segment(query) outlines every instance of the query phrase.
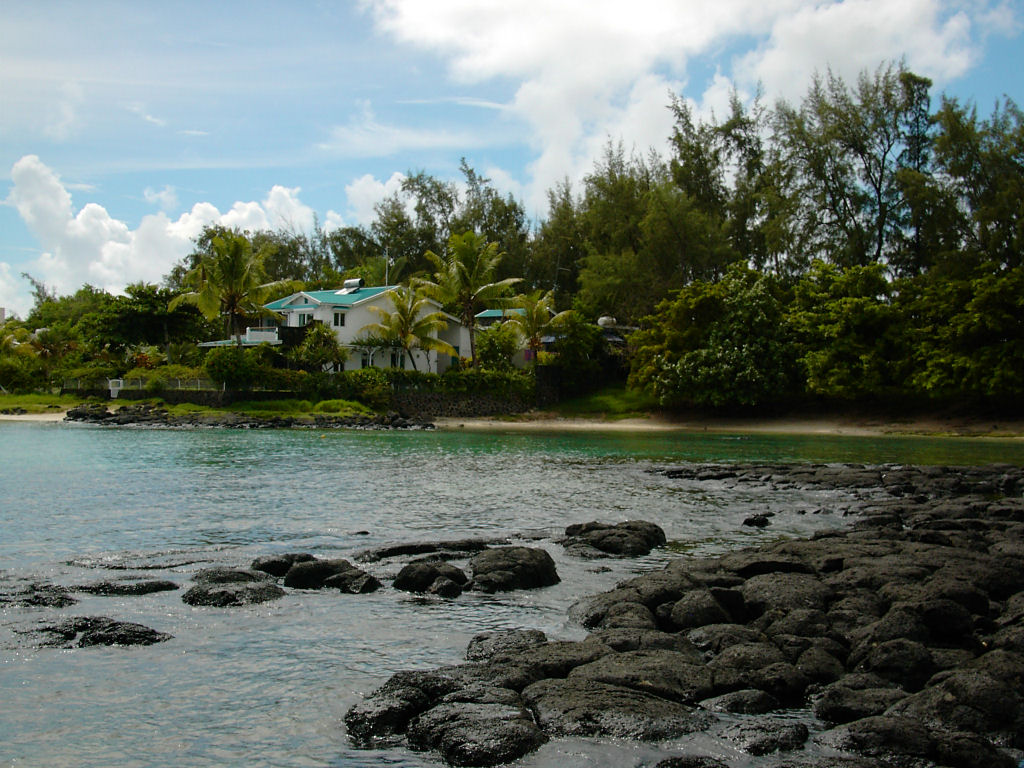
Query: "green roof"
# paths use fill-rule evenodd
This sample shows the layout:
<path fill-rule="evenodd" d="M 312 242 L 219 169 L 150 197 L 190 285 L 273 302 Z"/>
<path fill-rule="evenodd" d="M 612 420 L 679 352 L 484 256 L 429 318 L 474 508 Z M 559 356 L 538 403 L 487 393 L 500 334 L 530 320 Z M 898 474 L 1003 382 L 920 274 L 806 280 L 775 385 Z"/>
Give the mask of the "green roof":
<path fill-rule="evenodd" d="M 489 309 L 481 311 L 474 316 L 478 319 L 486 319 L 506 317 L 511 314 L 516 314 L 521 315 L 525 314 L 525 309 L 521 308 L 505 308 L 503 309 Z"/>
<path fill-rule="evenodd" d="M 306 291 L 291 295 L 264 305 L 267 310 L 279 311 L 301 309 L 311 309 L 324 305 L 343 307 L 350 307 L 362 301 L 392 290 L 395 286 L 379 286 L 377 287 L 364 287 L 352 292 L 344 293 L 343 289 L 312 291 Z M 313 303 L 307 302 L 286 306 L 297 294 L 312 299 Z"/>

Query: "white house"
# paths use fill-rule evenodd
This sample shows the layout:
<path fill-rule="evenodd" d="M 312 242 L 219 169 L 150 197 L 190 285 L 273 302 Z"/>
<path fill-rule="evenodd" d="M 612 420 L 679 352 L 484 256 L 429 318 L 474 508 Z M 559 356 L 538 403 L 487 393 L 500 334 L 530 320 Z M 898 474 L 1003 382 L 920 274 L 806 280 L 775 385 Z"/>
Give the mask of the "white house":
<path fill-rule="evenodd" d="M 400 349 L 368 349 L 354 343 L 367 335 L 361 329 L 382 319 L 369 308 L 378 307 L 390 312 L 395 310 L 390 293 L 398 286 L 363 287 L 362 280 L 348 280 L 340 290 L 302 291 L 264 305 L 280 318 L 278 325 L 288 327 L 302 327 L 316 320 L 333 329 L 340 344 L 351 352 L 345 367 L 346 371 L 375 366 L 413 369 L 412 363 Z M 470 348 L 468 331 L 454 316 L 446 315 L 449 324 L 447 328 L 436 335 L 452 346 L 457 353 L 468 354 Z M 441 373 L 450 367 L 453 357 L 432 351 L 415 350 L 417 370 Z M 431 301 L 431 305 L 436 312 L 441 310 L 441 304 Z"/>

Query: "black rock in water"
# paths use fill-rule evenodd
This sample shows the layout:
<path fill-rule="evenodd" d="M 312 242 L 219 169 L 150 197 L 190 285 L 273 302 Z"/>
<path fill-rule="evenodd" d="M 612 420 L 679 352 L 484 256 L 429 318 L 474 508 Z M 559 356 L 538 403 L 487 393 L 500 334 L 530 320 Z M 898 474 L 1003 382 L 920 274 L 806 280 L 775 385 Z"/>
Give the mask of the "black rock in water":
<path fill-rule="evenodd" d="M 585 557 L 635 557 L 649 554 L 652 549 L 666 545 L 666 537 L 664 531 L 656 524 L 644 521 L 633 520 L 614 524 L 592 522 L 568 526 L 565 530 L 565 537 L 561 542 L 566 548 L 568 554 Z"/>
<path fill-rule="evenodd" d="M 469 564 L 473 574 L 472 588 L 477 591 L 492 592 L 537 588 L 554 585 L 560 582 L 553 559 L 544 549 L 521 547 L 501 547 L 486 550 L 473 557 Z"/>
<path fill-rule="evenodd" d="M 172 636 L 136 623 L 119 621 L 106 617 L 74 617 L 53 625 L 42 627 L 38 632 L 50 635 L 50 639 L 42 644 L 64 648 L 83 647 L 101 645 L 112 646 L 149 645 L 170 640 Z"/>

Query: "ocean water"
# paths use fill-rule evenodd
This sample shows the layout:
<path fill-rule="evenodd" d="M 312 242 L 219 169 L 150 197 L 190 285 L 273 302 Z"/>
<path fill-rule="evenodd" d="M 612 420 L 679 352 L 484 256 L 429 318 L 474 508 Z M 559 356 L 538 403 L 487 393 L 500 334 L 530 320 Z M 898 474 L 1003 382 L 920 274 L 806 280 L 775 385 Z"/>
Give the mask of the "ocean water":
<path fill-rule="evenodd" d="M 853 498 L 845 492 L 737 489 L 667 479 L 655 470 L 684 462 L 763 460 L 976 464 L 998 462 L 1024 463 L 1024 446 L 1014 441 L 616 433 L 576 434 L 537 433 L 171 430 L 0 422 L 0 593 L 39 581 L 68 586 L 127 576 L 171 579 L 184 589 L 139 597 L 100 597 L 78 592 L 79 603 L 61 610 L 0 603 L 0 766 L 438 766 L 436 757 L 399 748 L 365 751 L 349 746 L 342 721 L 345 710 L 396 672 L 461 662 L 468 639 L 480 631 L 520 627 L 540 628 L 553 639 L 579 639 L 586 633 L 565 615 L 572 602 L 639 572 L 660 567 L 679 552 L 711 554 L 783 536 L 800 536 L 846 524 L 842 514 Z M 259 555 L 293 551 L 354 559 L 360 551 L 387 543 L 483 536 L 544 547 L 555 559 L 562 582 L 553 588 L 498 595 L 466 594 L 454 600 L 418 598 L 386 586 L 405 560 L 366 564 L 386 585 L 370 595 L 293 591 L 277 602 L 238 608 L 189 607 L 180 600 L 194 570 L 215 565 L 243 566 Z M 569 558 L 555 540 L 572 522 L 648 519 L 664 527 L 672 546 L 643 559 L 590 561 Z M 98 615 L 138 622 L 175 636 L 151 647 L 66 649 L 40 648 L 30 631 L 73 615 Z M 649 766 L 680 745 L 562 739 L 554 741 L 519 763 L 525 766 Z M 755 512 L 775 512 L 771 527 L 755 531 L 740 524 Z M 754 758 L 717 752 L 733 765 L 769 765 Z M 715 752 L 698 734 L 690 747 Z"/>

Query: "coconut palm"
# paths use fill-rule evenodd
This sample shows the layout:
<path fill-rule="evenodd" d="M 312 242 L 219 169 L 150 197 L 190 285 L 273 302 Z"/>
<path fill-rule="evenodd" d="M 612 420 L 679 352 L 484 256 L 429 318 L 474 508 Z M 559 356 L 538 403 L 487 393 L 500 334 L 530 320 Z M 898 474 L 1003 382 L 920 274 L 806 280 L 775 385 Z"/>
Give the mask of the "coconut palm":
<path fill-rule="evenodd" d="M 552 289 L 544 293 L 539 290 L 528 294 L 518 296 L 513 303 L 515 310 L 507 315 L 507 322 L 515 326 L 526 341 L 528 347 L 532 352 L 532 364 L 536 367 L 539 353 L 543 346 L 542 337 L 550 334 L 560 321 L 566 316 L 567 312 L 554 314 L 554 293 Z"/>
<path fill-rule="evenodd" d="M 263 307 L 271 291 L 292 285 L 292 281 L 282 280 L 264 283 L 263 252 L 254 252 L 250 240 L 239 232 L 224 230 L 210 241 L 209 252 L 200 256 L 196 265 L 185 277 L 186 284 L 192 286 L 193 290 L 175 297 L 168 306 L 171 312 L 184 302 L 197 307 L 207 319 L 226 318 L 229 334 L 234 336 L 237 345 L 241 347 L 241 338 L 250 319 L 269 314 Z"/>
<path fill-rule="evenodd" d="M 475 350 L 475 317 L 478 312 L 500 301 L 516 283 L 520 282 L 520 278 L 508 278 L 498 281 L 493 280 L 494 274 L 504 254 L 498 250 L 498 243 L 488 242 L 471 230 L 460 235 L 452 235 L 449 239 L 446 255 L 440 256 L 429 250 L 425 255 L 435 268 L 434 281 L 423 283 L 424 292 L 450 309 L 468 330 L 470 341 L 470 354 L 474 366 L 477 365 Z"/>
<path fill-rule="evenodd" d="M 452 346 L 436 337 L 437 332 L 446 329 L 448 324 L 444 313 L 434 310 L 431 300 L 414 286 L 398 286 L 389 293 L 394 309 L 390 311 L 383 307 L 371 306 L 367 308 L 381 318 L 379 322 L 366 325 L 360 331 L 365 334 L 361 345 L 368 346 L 374 345 L 398 347 L 407 353 L 411 359 L 414 370 L 418 370 L 416 363 L 415 350 L 436 351 L 455 356 L 456 351 Z"/>

